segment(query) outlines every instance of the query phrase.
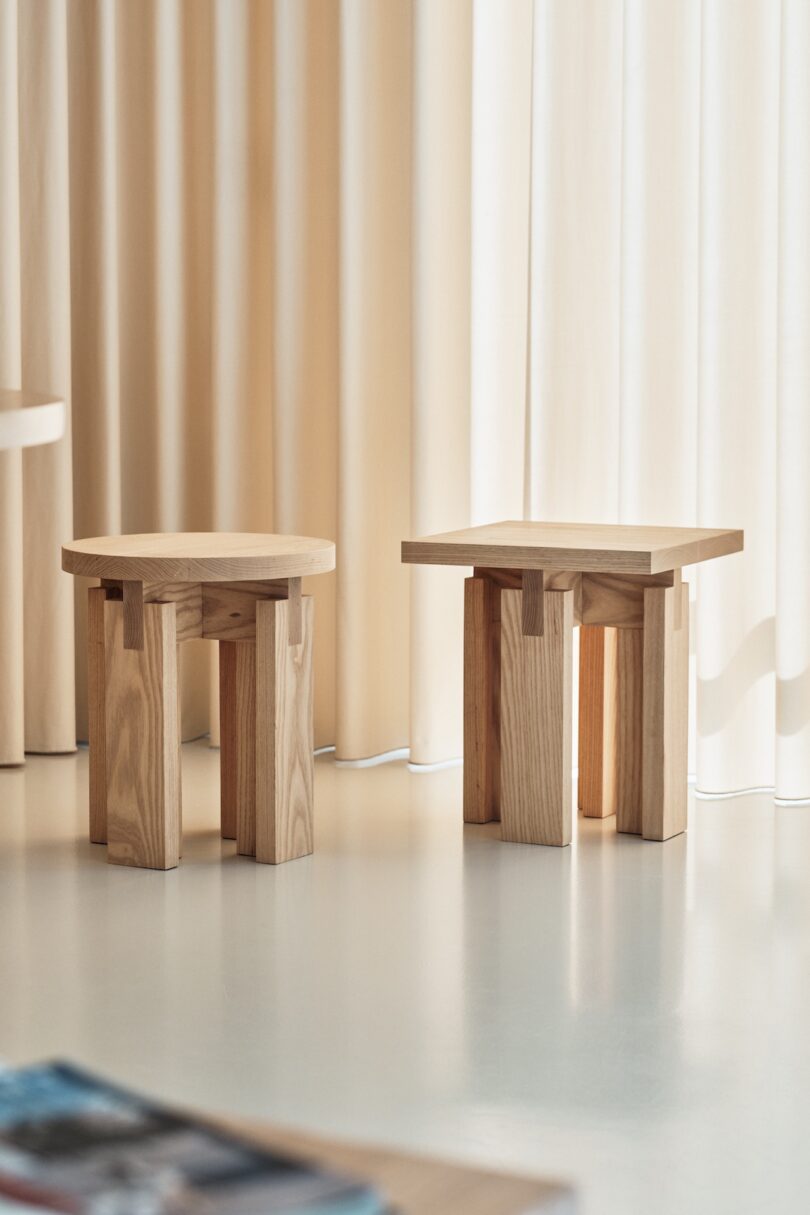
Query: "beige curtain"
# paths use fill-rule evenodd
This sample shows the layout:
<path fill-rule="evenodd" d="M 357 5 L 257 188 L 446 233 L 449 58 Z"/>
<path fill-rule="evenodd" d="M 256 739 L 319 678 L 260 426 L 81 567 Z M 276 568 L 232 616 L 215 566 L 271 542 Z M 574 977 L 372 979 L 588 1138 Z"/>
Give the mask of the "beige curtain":
<path fill-rule="evenodd" d="M 62 392 L 72 403 L 72 436 L 52 449 L 3 456 L 0 466 L 0 759 L 74 745 L 72 585 L 57 569 L 61 537 L 121 530 L 232 528 L 298 531 L 337 538 L 340 572 L 313 585 L 317 598 L 317 741 L 352 759 L 407 745 L 418 764 L 461 753 L 461 571 L 401 568 L 400 538 L 504 516 L 745 526 L 747 551 L 695 575 L 694 759 L 699 787 L 712 792 L 773 784 L 781 797 L 810 797 L 810 404 L 810 6 L 799 0 L 242 0 L 0 0 L 0 381 Z M 184 728 L 188 736 L 214 727 L 210 647 L 185 647 Z M 77 670 L 79 737 L 83 731 L 83 655 Z M 83 644 L 83 593 L 77 597 L 77 640 Z"/>

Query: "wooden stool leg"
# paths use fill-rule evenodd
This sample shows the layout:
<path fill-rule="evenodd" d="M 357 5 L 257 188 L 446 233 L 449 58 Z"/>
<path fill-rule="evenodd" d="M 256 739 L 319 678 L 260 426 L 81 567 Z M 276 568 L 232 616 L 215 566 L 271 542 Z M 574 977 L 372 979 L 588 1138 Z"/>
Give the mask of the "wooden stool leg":
<path fill-rule="evenodd" d="M 642 696 L 643 634 L 642 629 L 583 626 L 580 633 L 579 772 L 579 806 L 586 817 L 602 817 L 617 814 L 616 829 L 622 832 L 641 833 Z"/>
<path fill-rule="evenodd" d="M 238 853 L 255 856 L 256 784 L 256 644 L 253 640 L 219 641 L 220 718 L 221 832 L 223 838 L 236 839 Z"/>
<path fill-rule="evenodd" d="M 157 869 L 175 868 L 179 857 L 179 776 L 176 611 L 174 603 L 151 603 L 144 606 L 143 650 L 124 649 L 124 606 L 121 601 L 107 600 L 104 606 L 106 669 L 105 710 L 106 747 L 108 862 Z"/>
<path fill-rule="evenodd" d="M 290 603 L 286 600 L 261 600 L 256 605 L 256 737 L 255 760 L 256 782 L 256 859 L 260 862 L 275 864 L 307 855 L 313 851 L 313 688 L 312 653 L 314 608 L 312 598 L 306 595 L 301 602 L 301 641 L 295 645 L 290 643 Z"/>
<path fill-rule="evenodd" d="M 615 784 L 615 760 L 614 756 L 616 725 L 615 677 L 617 629 L 600 626 L 582 626 L 580 630 L 578 770 L 578 806 L 585 816 L 602 818 L 616 813 Z"/>
<path fill-rule="evenodd" d="M 621 628 L 616 631 L 615 698 L 614 792 L 617 818 L 616 828 L 619 832 L 639 834 L 642 828 L 643 687 L 644 635 L 642 628 Z"/>
<path fill-rule="evenodd" d="M 87 636 L 88 654 L 88 731 L 89 753 L 89 837 L 92 843 L 107 844 L 107 801 L 105 697 L 106 671 L 105 642 L 105 603 L 108 596 L 104 587 L 91 587 L 88 592 Z"/>
<path fill-rule="evenodd" d="M 642 833 L 645 839 L 664 840 L 685 831 L 687 814 L 688 669 L 688 583 L 670 587 L 646 587 L 644 593 L 642 797 Z"/>
<path fill-rule="evenodd" d="M 463 750 L 463 816 L 465 822 L 482 823 L 500 819 L 499 798 L 500 732 L 499 722 L 500 680 L 499 670 L 500 632 L 499 614 L 500 590 L 489 578 L 471 577 L 465 580 L 464 629 L 464 727 Z"/>
<path fill-rule="evenodd" d="M 501 593 L 501 814 L 504 840 L 564 846 L 571 842 L 572 829 L 572 699 L 573 591 L 544 592 L 544 631 L 542 636 L 525 636 L 522 631 L 522 591 L 504 589 Z"/>

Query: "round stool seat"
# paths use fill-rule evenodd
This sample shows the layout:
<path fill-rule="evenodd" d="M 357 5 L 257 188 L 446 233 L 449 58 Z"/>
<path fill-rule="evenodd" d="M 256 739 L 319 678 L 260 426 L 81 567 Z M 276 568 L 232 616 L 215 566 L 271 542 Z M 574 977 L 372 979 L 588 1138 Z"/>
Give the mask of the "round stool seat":
<path fill-rule="evenodd" d="M 62 568 L 72 574 L 98 578 L 143 581 L 175 581 L 202 582 L 286 579 L 332 571 L 335 566 L 335 546 L 332 541 L 307 537 L 258 533 L 219 533 L 192 532 L 140 534 L 91 538 L 74 541 L 62 547 Z"/>
<path fill-rule="evenodd" d="M 65 404 L 61 399 L 46 394 L 0 389 L 0 450 L 38 446 L 53 443 L 63 436 L 65 429 Z"/>

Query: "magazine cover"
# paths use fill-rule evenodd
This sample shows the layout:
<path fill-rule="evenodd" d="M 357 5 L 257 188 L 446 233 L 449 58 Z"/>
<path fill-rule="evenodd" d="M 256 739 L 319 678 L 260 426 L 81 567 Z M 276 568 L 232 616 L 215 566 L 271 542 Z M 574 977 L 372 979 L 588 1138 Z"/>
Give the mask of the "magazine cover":
<path fill-rule="evenodd" d="M 373 1188 L 287 1156 L 260 1149 L 246 1141 L 180 1115 L 67 1064 L 56 1062 L 0 1071 L 0 1209 L 2 1213 L 62 1212 L 80 1215 L 267 1215 L 284 1212 L 306 1215 L 381 1215 L 387 1209 Z"/>

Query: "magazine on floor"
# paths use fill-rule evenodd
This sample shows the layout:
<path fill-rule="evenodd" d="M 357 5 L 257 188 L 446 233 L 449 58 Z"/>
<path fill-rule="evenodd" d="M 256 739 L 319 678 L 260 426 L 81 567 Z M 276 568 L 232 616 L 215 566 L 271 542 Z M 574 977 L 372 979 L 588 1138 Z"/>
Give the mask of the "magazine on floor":
<path fill-rule="evenodd" d="M 305 1215 L 382 1215 L 388 1208 L 373 1187 L 279 1152 L 268 1151 L 239 1136 L 219 1130 L 111 1084 L 69 1064 L 54 1062 L 0 1071 L 0 1213 L 62 1212 L 66 1215 L 274 1215 L 281 1212 Z"/>

